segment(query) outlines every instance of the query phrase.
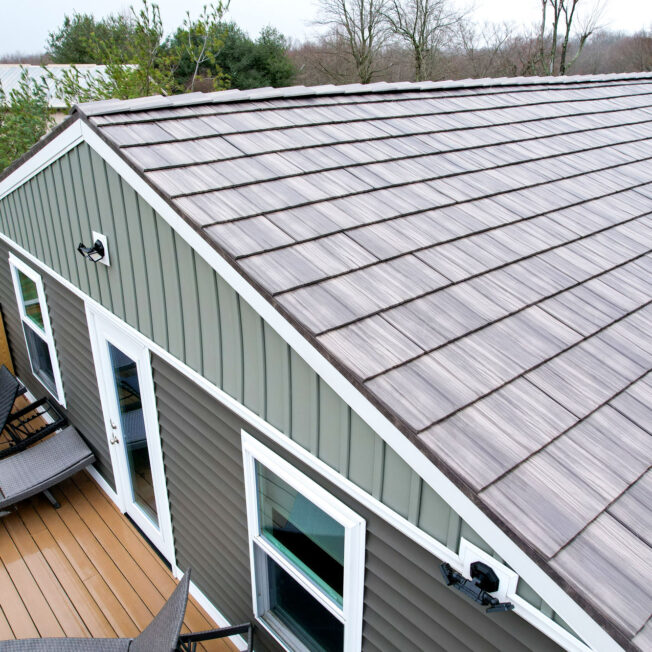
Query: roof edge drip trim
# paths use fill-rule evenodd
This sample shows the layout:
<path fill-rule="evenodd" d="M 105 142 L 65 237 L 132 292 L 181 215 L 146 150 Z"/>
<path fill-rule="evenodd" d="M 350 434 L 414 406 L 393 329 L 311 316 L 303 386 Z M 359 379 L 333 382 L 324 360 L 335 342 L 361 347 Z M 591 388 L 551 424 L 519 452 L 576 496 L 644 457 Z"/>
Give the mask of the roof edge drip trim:
<path fill-rule="evenodd" d="M 419 91 L 454 90 L 497 87 L 574 84 L 622 81 L 647 80 L 652 79 L 652 72 L 641 72 L 637 73 L 616 73 L 597 75 L 554 76 L 542 77 L 513 77 L 417 82 L 408 82 L 335 85 L 331 84 L 311 87 L 299 86 L 276 88 L 267 87 L 243 91 L 235 89 L 208 93 L 199 92 L 169 96 L 156 95 L 130 100 L 107 100 L 76 104 L 71 111 L 81 113 L 88 117 L 117 113 L 133 112 L 205 104 L 220 104 L 224 103 L 307 97 Z"/>

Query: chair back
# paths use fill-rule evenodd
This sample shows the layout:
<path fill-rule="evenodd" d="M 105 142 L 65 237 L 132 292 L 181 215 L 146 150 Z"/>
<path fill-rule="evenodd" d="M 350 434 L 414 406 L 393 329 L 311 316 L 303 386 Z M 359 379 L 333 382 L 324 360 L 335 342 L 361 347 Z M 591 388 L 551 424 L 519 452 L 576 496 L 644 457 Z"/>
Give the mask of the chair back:
<path fill-rule="evenodd" d="M 190 570 L 188 570 L 183 577 L 169 599 L 149 625 L 137 638 L 133 640 L 129 648 L 129 652 L 172 652 L 176 650 L 187 604 L 190 578 Z"/>
<path fill-rule="evenodd" d="M 4 364 L 0 368 L 0 430 L 4 429 L 17 395 L 19 388 L 19 382 Z"/>

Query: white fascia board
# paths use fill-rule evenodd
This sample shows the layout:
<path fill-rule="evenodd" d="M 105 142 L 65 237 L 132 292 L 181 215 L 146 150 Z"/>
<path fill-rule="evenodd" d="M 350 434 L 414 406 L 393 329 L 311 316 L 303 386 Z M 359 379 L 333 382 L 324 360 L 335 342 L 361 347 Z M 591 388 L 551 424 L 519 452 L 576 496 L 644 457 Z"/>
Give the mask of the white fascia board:
<path fill-rule="evenodd" d="M 572 598 L 535 562 L 513 541 L 386 417 L 290 323 L 224 258 L 168 204 L 146 180 L 137 172 L 85 122 L 78 120 L 75 124 L 81 124 L 82 139 L 101 157 L 228 283 L 381 438 L 465 521 L 550 605 L 589 646 L 602 652 L 624 652 L 622 647 Z M 54 145 L 67 131 L 47 145 Z M 16 243 L 2 236 L 15 247 Z"/>
<path fill-rule="evenodd" d="M 81 120 L 77 119 L 56 137 L 0 182 L 0 200 L 13 191 L 78 144 L 83 140 L 81 124 Z"/>

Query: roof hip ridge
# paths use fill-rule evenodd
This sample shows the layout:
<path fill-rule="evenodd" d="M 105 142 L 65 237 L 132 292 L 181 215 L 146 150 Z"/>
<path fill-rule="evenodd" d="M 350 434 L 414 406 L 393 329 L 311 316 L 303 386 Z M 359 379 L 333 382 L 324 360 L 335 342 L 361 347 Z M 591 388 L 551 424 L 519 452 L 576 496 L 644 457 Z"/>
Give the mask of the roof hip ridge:
<path fill-rule="evenodd" d="M 369 84 L 354 83 L 345 85 L 295 86 L 276 88 L 268 87 L 246 90 L 231 89 L 206 93 L 199 92 L 168 96 L 155 95 L 127 100 L 105 100 L 76 104 L 73 108 L 73 112 L 78 112 L 90 117 L 108 114 L 167 108 L 174 108 L 202 104 L 223 104 L 223 103 L 311 97 L 416 91 L 450 91 L 466 89 L 500 87 L 573 84 L 604 82 L 626 81 L 639 79 L 652 81 L 652 72 L 637 72 L 633 73 L 614 73 L 594 75 L 511 77 L 414 82 L 377 82 Z"/>

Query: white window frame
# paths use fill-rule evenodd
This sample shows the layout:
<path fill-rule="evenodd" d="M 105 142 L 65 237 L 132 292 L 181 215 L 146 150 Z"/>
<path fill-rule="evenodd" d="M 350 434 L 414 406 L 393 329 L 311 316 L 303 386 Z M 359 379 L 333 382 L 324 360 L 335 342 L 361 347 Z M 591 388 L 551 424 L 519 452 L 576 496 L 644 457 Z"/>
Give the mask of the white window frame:
<path fill-rule="evenodd" d="M 49 387 L 45 383 L 36 373 L 29 346 L 24 331 L 23 334 L 31 367 L 34 376 L 57 401 L 61 406 L 66 407 L 65 397 L 56 348 L 42 280 L 41 276 L 21 260 L 10 253 L 9 261 L 19 313 L 23 327 L 31 329 L 37 336 L 47 344 L 55 383 L 54 391 Z M 22 273 L 35 283 L 40 308 L 43 321 L 43 331 L 27 316 L 24 303 L 18 272 Z"/>
<path fill-rule="evenodd" d="M 344 625 L 344 652 L 359 652 L 361 648 L 364 587 L 365 537 L 366 523 L 364 519 L 282 458 L 243 430 L 242 443 L 249 543 L 253 612 L 258 622 L 287 650 L 294 650 L 296 642 L 289 630 L 283 631 L 273 629 L 265 615 L 265 601 L 268 596 L 265 590 L 266 574 L 261 562 L 266 555 L 271 558 L 315 599 Z M 342 603 L 341 607 L 332 600 L 267 541 L 261 534 L 258 507 L 258 497 L 255 465 L 257 461 L 303 495 L 307 499 L 344 527 L 344 575 Z M 261 596 L 257 590 L 263 588 Z"/>

